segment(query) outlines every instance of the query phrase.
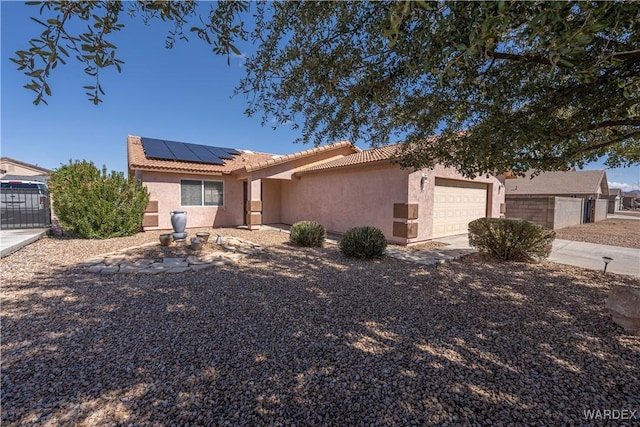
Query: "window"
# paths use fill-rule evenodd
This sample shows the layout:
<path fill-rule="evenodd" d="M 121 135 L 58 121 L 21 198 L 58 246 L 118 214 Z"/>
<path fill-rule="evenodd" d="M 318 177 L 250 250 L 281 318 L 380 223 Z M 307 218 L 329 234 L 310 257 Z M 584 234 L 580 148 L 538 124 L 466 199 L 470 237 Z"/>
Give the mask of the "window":
<path fill-rule="evenodd" d="M 222 181 L 181 180 L 181 206 L 223 206 L 223 193 L 224 186 Z"/>

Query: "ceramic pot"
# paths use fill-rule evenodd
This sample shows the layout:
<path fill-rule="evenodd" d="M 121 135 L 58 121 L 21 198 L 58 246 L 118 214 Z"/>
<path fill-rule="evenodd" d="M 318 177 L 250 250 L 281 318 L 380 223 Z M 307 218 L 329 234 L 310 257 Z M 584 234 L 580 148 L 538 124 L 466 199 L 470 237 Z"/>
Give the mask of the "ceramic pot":
<path fill-rule="evenodd" d="M 196 237 L 203 239 L 205 244 L 207 243 L 210 236 L 210 233 L 208 232 L 197 232 L 196 235 Z"/>
<path fill-rule="evenodd" d="M 166 246 L 170 245 L 173 240 L 173 238 L 172 234 L 161 234 L 159 237 L 160 242 L 161 246 Z"/>
<path fill-rule="evenodd" d="M 191 239 L 191 246 L 190 244 L 191 249 L 196 250 L 201 250 L 205 242 L 204 239 L 198 237 L 194 237 L 192 238 Z"/>
<path fill-rule="evenodd" d="M 184 211 L 170 211 L 172 227 L 175 233 L 184 233 L 186 227 L 187 221 L 187 213 Z"/>

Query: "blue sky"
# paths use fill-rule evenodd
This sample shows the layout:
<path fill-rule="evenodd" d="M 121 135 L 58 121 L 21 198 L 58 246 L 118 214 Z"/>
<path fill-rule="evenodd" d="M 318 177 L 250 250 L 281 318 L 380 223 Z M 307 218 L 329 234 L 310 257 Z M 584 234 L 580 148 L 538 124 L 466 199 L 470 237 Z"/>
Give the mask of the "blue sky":
<path fill-rule="evenodd" d="M 121 74 L 111 70 L 101 70 L 101 82 L 106 94 L 98 107 L 88 101 L 82 86 L 94 83 L 83 73 L 81 64 L 69 59 L 67 65 L 59 67 L 50 81 L 53 97 L 48 99 L 49 105 L 33 106 L 33 93 L 21 87 L 29 81 L 9 59 L 16 50 L 28 48 L 28 40 L 41 32 L 40 27 L 28 19 L 37 13 L 38 8 L 18 2 L 2 1 L 0 5 L 1 21 L 1 155 L 53 169 L 73 159 L 87 159 L 99 166 L 106 165 L 109 170 L 126 171 L 126 136 L 130 134 L 179 141 L 247 149 L 278 154 L 285 154 L 311 147 L 293 143 L 300 133 L 286 126 L 274 130 L 269 126 L 261 126 L 259 117 L 248 118 L 244 113 L 246 102 L 242 96 L 232 97 L 234 88 L 243 75 L 242 58 L 232 58 L 229 66 L 225 57 L 215 56 L 208 45 L 191 35 L 188 43 L 179 41 L 172 50 L 165 49 L 164 38 L 170 26 L 155 22 L 147 27 L 141 21 L 131 21 L 123 13 L 124 30 L 110 40 L 118 47 L 118 56 L 125 61 Z M 640 167 L 606 170 L 610 185 L 624 186 L 626 190 L 640 189 Z M 587 165 L 584 169 L 602 169 L 602 161 Z M 367 141 L 354 141 L 361 148 L 367 148 Z M 240 46 L 244 52 L 251 53 L 251 46 Z"/>

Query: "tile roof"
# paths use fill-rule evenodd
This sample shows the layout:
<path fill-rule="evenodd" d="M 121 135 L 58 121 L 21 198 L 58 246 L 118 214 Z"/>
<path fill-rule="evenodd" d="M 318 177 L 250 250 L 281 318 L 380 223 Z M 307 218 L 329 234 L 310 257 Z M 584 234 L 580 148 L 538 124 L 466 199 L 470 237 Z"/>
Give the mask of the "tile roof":
<path fill-rule="evenodd" d="M 505 184 L 506 188 L 506 195 L 532 195 L 537 194 L 541 195 L 566 194 L 595 194 L 599 193 L 608 194 L 608 187 L 605 170 L 591 170 L 587 171 L 567 171 L 545 172 L 531 179 L 532 173 L 528 172 L 525 176 L 507 180 Z M 606 191 L 601 190 L 602 185 Z"/>
<path fill-rule="evenodd" d="M 397 157 L 402 144 L 399 143 L 362 151 L 331 161 L 314 165 L 300 170 L 296 173 L 303 173 L 312 172 L 345 167 L 372 163 L 386 160 L 391 161 Z"/>
<path fill-rule="evenodd" d="M 231 160 L 224 160 L 224 165 L 220 165 L 170 160 L 150 159 L 146 157 L 140 137 L 130 135 L 127 139 L 128 163 L 130 169 L 184 172 L 192 173 L 227 174 L 237 171 L 244 170 L 250 172 L 321 153 L 345 147 L 351 147 L 355 153 L 361 151 L 347 140 L 282 156 L 266 153 L 253 152 L 248 150 L 238 150 L 242 153 Z"/>
<path fill-rule="evenodd" d="M 236 170 L 242 169 L 248 165 L 263 162 L 269 159 L 273 158 L 274 154 L 252 152 L 248 151 L 243 152 L 231 160 L 225 160 L 223 165 L 208 164 L 171 160 L 148 159 L 145 155 L 140 136 L 128 136 L 127 141 L 128 165 L 129 169 L 135 169 L 165 171 L 186 172 L 191 173 L 228 174 Z"/>
<path fill-rule="evenodd" d="M 286 155 L 259 161 L 246 166 L 246 171 L 249 172 L 273 166 L 297 159 L 345 147 L 351 147 L 357 154 L 361 151 L 347 140 L 318 147 Z"/>

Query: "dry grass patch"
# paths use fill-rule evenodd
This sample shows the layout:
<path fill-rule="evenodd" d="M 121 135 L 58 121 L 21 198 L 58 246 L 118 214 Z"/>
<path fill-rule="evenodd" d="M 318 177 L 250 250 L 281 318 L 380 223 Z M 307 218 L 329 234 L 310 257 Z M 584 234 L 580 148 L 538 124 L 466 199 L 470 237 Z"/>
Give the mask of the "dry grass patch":
<path fill-rule="evenodd" d="M 595 223 L 588 223 L 556 230 L 556 238 L 566 240 L 578 241 L 608 245 L 617 246 L 640 249 L 640 221 L 631 219 L 627 220 L 621 219 L 608 219 Z"/>

